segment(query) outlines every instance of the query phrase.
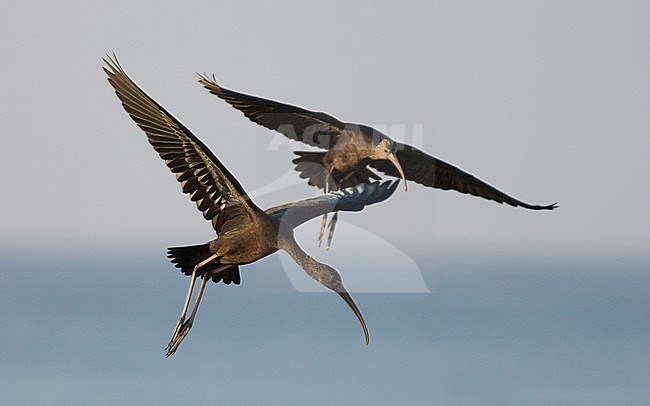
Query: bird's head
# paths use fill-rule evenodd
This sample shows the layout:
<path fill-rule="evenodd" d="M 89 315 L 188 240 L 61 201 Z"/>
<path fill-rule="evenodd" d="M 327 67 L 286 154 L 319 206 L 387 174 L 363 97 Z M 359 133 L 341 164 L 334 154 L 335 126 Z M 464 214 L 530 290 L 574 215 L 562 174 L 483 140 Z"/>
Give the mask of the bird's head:
<path fill-rule="evenodd" d="M 397 144 L 393 141 L 387 138 L 384 138 L 372 148 L 371 155 L 371 159 L 382 160 L 387 160 L 391 162 L 395 167 L 399 173 L 400 176 L 404 182 L 404 188 L 407 192 L 407 185 L 405 175 L 401 166 L 396 156 L 396 150 Z"/>
<path fill-rule="evenodd" d="M 297 245 L 295 242 L 289 242 L 287 251 L 301 266 L 308 275 L 325 287 L 337 293 L 346 303 L 356 316 L 360 324 L 363 331 L 365 344 L 368 345 L 369 339 L 368 330 L 364 319 L 359 309 L 350 295 L 344 287 L 340 276 L 336 270 L 330 266 L 319 262 L 315 260 L 304 252 L 300 252 L 296 253 L 297 250 L 302 251 Z"/>

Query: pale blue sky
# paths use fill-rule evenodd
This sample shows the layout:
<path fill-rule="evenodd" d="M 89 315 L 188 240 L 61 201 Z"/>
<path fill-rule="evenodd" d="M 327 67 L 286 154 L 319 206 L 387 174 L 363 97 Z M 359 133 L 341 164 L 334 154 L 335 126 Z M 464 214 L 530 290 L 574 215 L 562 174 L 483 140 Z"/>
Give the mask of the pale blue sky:
<path fill-rule="evenodd" d="M 648 324 L 650 195 L 650 10 L 644 1 L 371 3 L 367 2 L 103 2 L 5 2 L 0 18 L 2 138 L 0 234 L 0 390 L 11 403 L 154 404 L 261 404 L 422 404 L 431 400 L 444 404 L 643 404 L 649 396 Z M 305 251 L 336 268 L 351 287 L 370 328 L 371 346 L 364 348 L 356 320 L 334 294 L 300 293 L 315 289 L 283 255 L 244 268 L 240 288 L 209 286 L 196 325 L 173 359 L 165 361 L 163 348 L 180 309 L 187 281 L 166 261 L 165 247 L 205 242 L 215 235 L 120 105 L 101 68 L 104 54 L 113 50 L 132 79 L 202 139 L 264 208 L 318 193 L 299 180 L 289 161 L 302 146 L 252 123 L 197 84 L 195 72 L 214 73 L 223 86 L 330 113 L 342 120 L 376 125 L 469 172 L 517 198 L 535 204 L 560 203 L 554 212 L 535 212 L 414 185 L 360 214 L 343 214 L 330 252 L 316 248 L 317 222 L 307 223 L 296 234 Z M 430 292 L 423 295 L 378 292 Z M 194 380 L 201 375 L 210 385 Z"/>
<path fill-rule="evenodd" d="M 0 217 L 5 241 L 20 246 L 28 241 L 91 244 L 99 241 L 127 245 L 148 241 L 155 245 L 200 241 L 211 237 L 211 232 L 117 101 L 101 70 L 101 56 L 114 50 L 133 79 L 207 143 L 263 207 L 315 194 L 304 184 L 256 197 L 254 191 L 291 170 L 292 154 L 282 136 L 260 128 L 198 86 L 194 72 L 215 73 L 224 86 L 328 112 L 346 121 L 360 121 L 379 126 L 420 125 L 422 149 L 475 175 L 518 198 L 533 203 L 560 202 L 560 209 L 552 213 L 516 209 L 449 192 L 414 187 L 364 215 L 341 217 L 402 245 L 484 242 L 556 249 L 608 248 L 641 251 L 648 246 L 650 163 L 650 109 L 647 5 L 643 2 L 461 3 L 393 5 L 276 2 L 235 5 L 207 2 L 181 6 L 173 3 L 10 2 L 2 11 L 2 109 L 4 113 L 3 208 Z"/>

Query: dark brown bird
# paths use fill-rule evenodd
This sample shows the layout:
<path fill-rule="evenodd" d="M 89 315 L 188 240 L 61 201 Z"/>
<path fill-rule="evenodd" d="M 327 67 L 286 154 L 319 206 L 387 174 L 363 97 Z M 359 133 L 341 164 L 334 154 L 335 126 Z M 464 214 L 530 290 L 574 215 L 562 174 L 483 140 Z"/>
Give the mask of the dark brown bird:
<path fill-rule="evenodd" d="M 326 152 L 295 152 L 298 156 L 293 162 L 301 177 L 308 179 L 308 183 L 326 191 L 367 182 L 370 178 L 381 179 L 370 167 L 391 176 L 410 180 L 423 185 L 445 190 L 454 190 L 502 203 L 534 210 L 551 210 L 557 207 L 556 203 L 549 205 L 531 205 L 510 196 L 454 166 L 431 156 L 412 146 L 394 141 L 388 136 L 369 126 L 351 123 L 345 123 L 326 113 L 310 111 L 303 108 L 229 90 L 217 84 L 215 77 L 210 78 L 201 74 L 199 82 L 213 94 L 224 100 L 254 122 L 269 129 L 277 131 L 294 140 L 327 150 Z M 329 247 L 337 216 L 336 212 L 330 222 Z M 325 224 L 323 220 L 319 237 L 322 241 Z"/>
<path fill-rule="evenodd" d="M 253 203 L 237 180 L 205 145 L 182 124 L 137 86 L 126 74 L 114 56 L 106 58 L 104 70 L 124 108 L 135 122 L 146 134 L 150 143 L 181 183 L 182 190 L 195 202 L 206 220 L 210 221 L 218 236 L 215 240 L 199 245 L 169 248 L 169 257 L 184 274 L 192 276 L 183 309 L 167 347 L 167 357 L 174 353 L 191 328 L 204 290 L 208 281 L 240 284 L 239 266 L 254 262 L 279 250 L 284 250 L 315 280 L 340 295 L 352 310 L 361 324 L 366 344 L 368 344 L 368 332 L 363 316 L 344 287 L 339 274 L 329 266 L 318 262 L 303 251 L 294 239 L 293 231 L 295 227 L 313 218 L 332 211 L 361 211 L 364 206 L 383 201 L 393 193 L 397 186 L 395 182 L 363 184 L 317 197 L 286 204 L 263 211 Z M 185 320 L 196 277 L 201 277 L 201 283 L 189 318 Z"/>

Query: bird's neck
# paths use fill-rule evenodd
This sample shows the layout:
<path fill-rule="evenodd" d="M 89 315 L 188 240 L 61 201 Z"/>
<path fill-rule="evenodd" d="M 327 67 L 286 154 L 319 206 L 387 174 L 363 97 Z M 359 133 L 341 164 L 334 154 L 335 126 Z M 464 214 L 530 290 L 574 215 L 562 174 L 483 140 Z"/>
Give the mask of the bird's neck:
<path fill-rule="evenodd" d="M 287 235 L 284 232 L 280 234 L 278 247 L 288 253 L 291 257 L 308 275 L 321 284 L 331 289 L 335 289 L 336 287 L 331 275 L 327 270 L 325 265 L 317 261 L 306 253 L 297 243 L 293 237 L 293 235 Z"/>
<path fill-rule="evenodd" d="M 288 253 L 294 261 L 304 268 L 308 267 L 312 267 L 317 262 L 310 256 L 305 252 L 302 249 L 297 243 L 293 235 L 286 235 L 290 233 L 281 233 L 278 237 L 278 247 Z"/>

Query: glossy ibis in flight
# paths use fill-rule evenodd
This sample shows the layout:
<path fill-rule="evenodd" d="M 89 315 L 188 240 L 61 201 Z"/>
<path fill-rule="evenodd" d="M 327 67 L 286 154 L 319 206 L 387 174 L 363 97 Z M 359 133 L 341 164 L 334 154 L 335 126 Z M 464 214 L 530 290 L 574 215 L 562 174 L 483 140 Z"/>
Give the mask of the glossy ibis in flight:
<path fill-rule="evenodd" d="M 330 211 L 361 211 L 364 206 L 383 201 L 393 193 L 397 186 L 396 182 L 362 184 L 318 197 L 285 204 L 263 211 L 251 200 L 237 180 L 205 145 L 182 124 L 134 83 L 123 70 L 116 58 L 108 56 L 104 61 L 106 74 L 124 108 L 140 128 L 146 133 L 149 142 L 181 183 L 182 190 L 195 202 L 206 220 L 210 221 L 219 238 L 200 245 L 169 248 L 168 253 L 173 263 L 191 278 L 184 306 L 167 347 L 167 357 L 174 353 L 191 328 L 204 290 L 208 281 L 240 284 L 239 266 L 254 262 L 279 250 L 284 250 L 315 280 L 340 295 L 356 315 L 362 327 L 366 345 L 368 341 L 367 327 L 361 313 L 342 283 L 340 275 L 332 268 L 315 260 L 303 251 L 294 239 L 293 231 L 296 226 Z M 201 282 L 190 316 L 186 319 L 196 277 L 201 277 Z"/>
<path fill-rule="evenodd" d="M 553 210 L 558 204 L 542 205 L 532 205 L 514 198 L 454 166 L 427 154 L 413 146 L 397 142 L 381 132 L 369 126 L 343 122 L 326 113 L 310 111 L 302 108 L 230 90 L 219 85 L 214 76 L 200 75 L 199 81 L 205 88 L 237 109 L 254 122 L 269 129 L 277 131 L 292 139 L 323 149 L 327 152 L 294 152 L 299 157 L 292 161 L 301 177 L 308 179 L 309 184 L 328 191 L 367 182 L 370 178 L 381 179 L 371 168 L 401 179 L 410 180 L 425 186 L 446 190 L 454 190 L 502 203 L 534 210 Z M 327 247 L 329 247 L 337 217 L 336 211 L 331 221 Z M 324 214 L 318 241 L 322 241 L 327 214 Z"/>

